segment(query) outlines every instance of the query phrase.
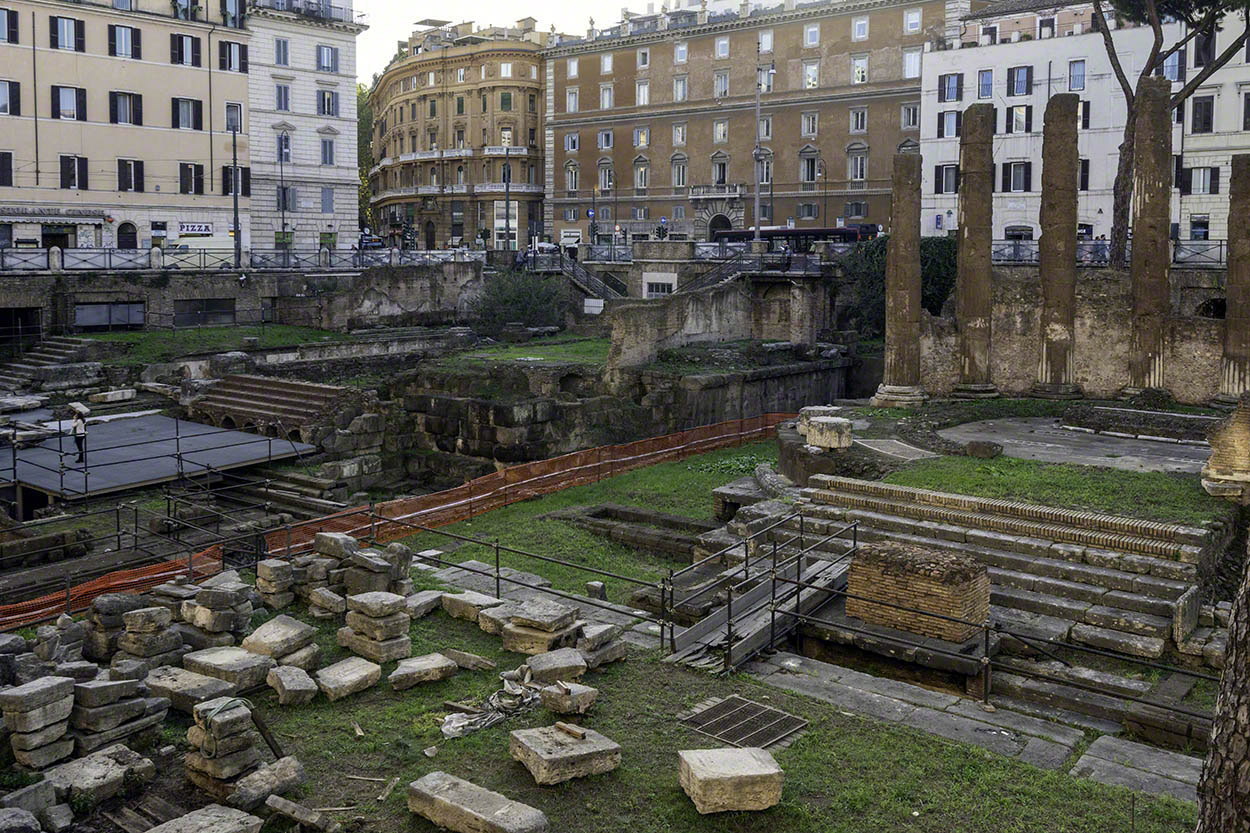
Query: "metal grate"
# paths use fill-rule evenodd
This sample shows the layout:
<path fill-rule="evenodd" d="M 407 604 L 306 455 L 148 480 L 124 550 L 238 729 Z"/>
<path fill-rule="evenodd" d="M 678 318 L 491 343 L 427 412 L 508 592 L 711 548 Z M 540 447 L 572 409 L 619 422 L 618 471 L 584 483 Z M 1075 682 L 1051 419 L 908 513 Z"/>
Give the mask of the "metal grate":
<path fill-rule="evenodd" d="M 807 721 L 781 711 L 742 698 L 735 695 L 711 705 L 679 721 L 701 733 L 738 747 L 758 747 L 763 748 L 778 742 L 807 725 Z"/>

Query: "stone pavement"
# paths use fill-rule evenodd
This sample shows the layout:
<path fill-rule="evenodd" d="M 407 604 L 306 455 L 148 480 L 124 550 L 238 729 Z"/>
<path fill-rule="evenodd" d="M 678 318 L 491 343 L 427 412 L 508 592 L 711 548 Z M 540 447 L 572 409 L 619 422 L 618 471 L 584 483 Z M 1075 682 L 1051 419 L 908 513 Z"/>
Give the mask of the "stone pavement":
<path fill-rule="evenodd" d="M 1103 736 L 1094 742 L 1071 770 L 1072 775 L 1091 779 L 1105 784 L 1121 786 L 1152 794 L 1166 794 L 1184 801 L 1197 803 L 1197 787 L 1203 763 L 1201 759 L 1110 736 Z"/>
<path fill-rule="evenodd" d="M 1210 453 L 1209 447 L 1172 442 L 1147 440 L 1088 433 L 1060 428 L 1052 418 L 1006 418 L 968 423 L 938 431 L 941 437 L 954 442 L 963 443 L 975 440 L 986 440 L 1001 443 L 1005 456 L 1055 463 L 1071 463 L 1115 468 L 1134 471 L 1199 472 Z"/>
<path fill-rule="evenodd" d="M 915 460 L 930 458 L 940 456 L 934 453 L 895 439 L 864 439 L 856 438 L 853 443 L 881 454 L 909 462 Z"/>

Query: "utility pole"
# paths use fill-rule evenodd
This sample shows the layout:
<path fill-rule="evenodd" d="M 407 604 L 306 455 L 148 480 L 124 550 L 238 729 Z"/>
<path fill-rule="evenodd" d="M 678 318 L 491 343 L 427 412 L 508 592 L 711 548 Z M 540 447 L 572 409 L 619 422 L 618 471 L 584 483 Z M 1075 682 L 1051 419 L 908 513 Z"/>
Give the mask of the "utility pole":
<path fill-rule="evenodd" d="M 279 134 L 280 138 L 279 160 L 280 170 L 280 192 L 281 198 L 279 202 L 281 222 L 281 235 L 284 266 L 289 268 L 289 253 L 290 247 L 286 232 L 285 214 L 288 195 L 285 184 L 284 173 L 284 166 L 285 156 L 290 152 L 290 135 L 284 130 Z"/>
<path fill-rule="evenodd" d="M 825 163 L 822 156 L 818 156 L 818 174 L 822 181 L 822 225 L 827 225 L 828 220 L 827 205 L 827 194 L 828 178 Z"/>
<path fill-rule="evenodd" d="M 757 76 L 755 102 L 755 131 L 756 135 L 753 156 L 755 173 L 754 192 L 754 241 L 758 243 L 762 240 L 760 215 L 761 205 L 760 179 L 762 159 L 762 151 L 760 142 L 761 101 L 762 87 L 759 44 L 757 40 Z M 767 77 L 771 78 L 775 65 L 770 63 L 767 73 Z"/>
<path fill-rule="evenodd" d="M 238 167 L 237 150 L 237 138 L 239 125 L 235 124 L 232 133 L 232 148 L 231 189 L 233 197 L 234 249 L 234 267 L 237 269 L 241 268 L 241 234 L 239 210 L 239 193 L 242 178 Z"/>
<path fill-rule="evenodd" d="M 509 145 L 504 145 L 504 157 L 503 174 L 505 189 L 505 250 L 511 251 L 511 237 L 510 182 Z"/>

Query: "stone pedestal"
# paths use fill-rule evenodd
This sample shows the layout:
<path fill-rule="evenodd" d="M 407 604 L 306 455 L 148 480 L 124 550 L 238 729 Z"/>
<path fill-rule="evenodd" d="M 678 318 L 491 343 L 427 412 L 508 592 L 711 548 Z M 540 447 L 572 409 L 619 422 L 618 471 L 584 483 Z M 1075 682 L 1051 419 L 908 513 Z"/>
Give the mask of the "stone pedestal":
<path fill-rule="evenodd" d="M 590 729 L 573 727 L 574 734 L 558 726 L 553 726 L 511 731 L 509 749 L 511 757 L 524 765 L 538 785 L 550 785 L 577 778 L 608 772 L 620 765 L 622 749 L 620 745 L 603 735 Z"/>
<path fill-rule="evenodd" d="M 1077 140 L 1078 96 L 1074 94 L 1057 94 L 1046 105 L 1043 144 L 1041 223 L 1042 233 L 1039 243 L 1039 268 L 1042 294 L 1041 343 L 1037 377 L 1032 390 L 1035 396 L 1056 399 L 1081 398 L 1080 388 L 1075 384 L 1073 367 L 1078 199 L 1078 181 L 1072 172 L 1080 170 Z"/>
<path fill-rule="evenodd" d="M 679 781 L 682 788 L 691 799 L 700 814 L 739 810 L 765 810 L 780 802 L 783 782 L 783 772 L 770 753 L 761 748 L 722 748 L 679 751 Z"/>
<path fill-rule="evenodd" d="M 974 104 L 964 112 L 961 131 L 958 194 L 958 213 L 957 317 L 960 339 L 960 380 L 952 392 L 954 398 L 992 398 L 1000 395 L 992 381 L 991 364 L 992 245 L 993 219 L 992 201 L 994 170 L 992 143 L 995 110 L 988 104 Z"/>
<path fill-rule="evenodd" d="M 919 326 L 921 311 L 921 277 L 919 251 L 920 238 L 921 156 L 917 154 L 896 154 L 893 159 L 891 224 L 887 247 L 886 276 L 886 331 L 884 378 L 871 404 L 878 407 L 909 406 L 924 402 L 928 398 L 920 384 Z"/>
<path fill-rule="evenodd" d="M 1134 394 L 1148 388 L 1163 388 L 1165 384 L 1164 362 L 1167 321 L 1170 311 L 1169 260 L 1170 201 L 1173 175 L 1171 109 L 1169 105 L 1172 83 L 1161 76 L 1141 80 L 1137 101 L 1138 114 L 1136 119 L 1131 268 L 1133 308 L 1129 364 L 1130 380 L 1124 393 Z"/>
<path fill-rule="evenodd" d="M 1220 388 L 1215 404 L 1234 406 L 1241 395 L 1250 389 L 1250 226 L 1243 220 L 1250 217 L 1250 155 L 1240 154 L 1232 157 L 1230 185 L 1230 218 L 1243 218 L 1240 222 L 1230 222 L 1228 230 L 1228 265 L 1226 287 L 1226 309 L 1224 343 L 1221 370 Z"/>

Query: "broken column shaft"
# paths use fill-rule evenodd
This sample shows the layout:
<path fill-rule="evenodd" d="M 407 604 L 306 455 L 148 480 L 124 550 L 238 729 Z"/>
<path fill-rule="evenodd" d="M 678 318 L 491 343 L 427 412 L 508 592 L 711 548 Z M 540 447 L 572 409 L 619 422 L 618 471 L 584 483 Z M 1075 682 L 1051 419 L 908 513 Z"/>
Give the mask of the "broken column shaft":
<path fill-rule="evenodd" d="M 1231 170 L 1228 240 L 1228 266 L 1226 284 L 1226 301 L 1225 328 L 1220 385 L 1217 401 L 1232 404 L 1250 388 L 1250 228 L 1245 221 L 1250 215 L 1250 154 L 1233 155 Z"/>
<path fill-rule="evenodd" d="M 1171 151 L 1172 124 L 1170 104 L 1171 82 L 1162 76 L 1142 79 L 1136 103 L 1137 109 L 1134 140 L 1135 152 L 1133 203 L 1131 274 L 1133 310 L 1129 364 L 1130 378 L 1127 393 L 1165 386 L 1164 359 L 1167 319 L 1170 311 L 1169 262 L 1170 195 L 1173 175 Z"/>
<path fill-rule="evenodd" d="M 991 398 L 999 395 L 992 381 L 991 352 L 992 265 L 991 258 L 993 209 L 992 204 L 994 169 L 992 143 L 994 108 L 988 104 L 974 104 L 965 111 L 962 121 L 958 191 L 958 212 L 957 319 L 960 336 L 960 381 L 952 393 L 956 398 Z"/>

